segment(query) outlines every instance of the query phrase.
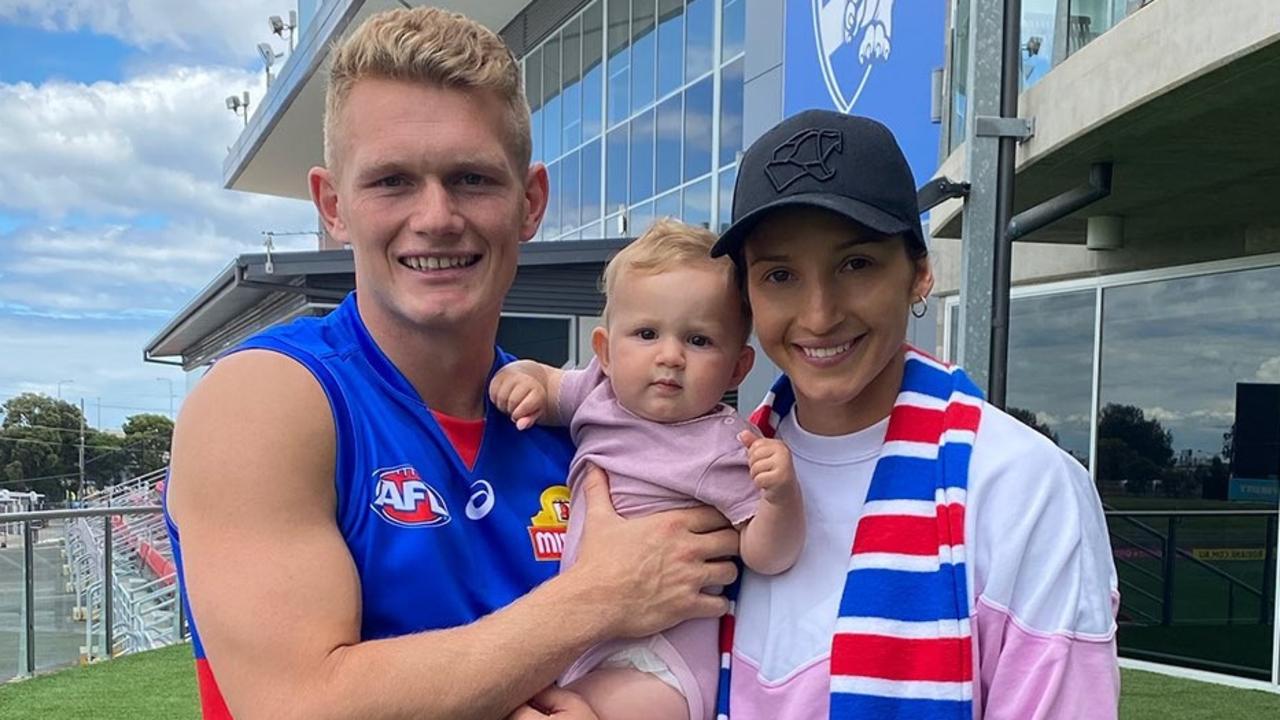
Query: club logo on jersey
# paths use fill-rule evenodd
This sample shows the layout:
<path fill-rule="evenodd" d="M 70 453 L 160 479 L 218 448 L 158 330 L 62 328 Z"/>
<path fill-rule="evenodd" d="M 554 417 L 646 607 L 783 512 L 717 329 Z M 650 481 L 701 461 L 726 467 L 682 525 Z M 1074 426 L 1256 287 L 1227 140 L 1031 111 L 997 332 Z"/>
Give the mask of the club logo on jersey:
<path fill-rule="evenodd" d="M 406 527 L 429 527 L 447 524 L 452 519 L 443 498 L 436 490 L 422 480 L 417 470 L 408 464 L 394 468 L 378 470 L 374 474 L 377 479 L 374 499 L 370 507 L 385 520 L 395 525 Z"/>
<path fill-rule="evenodd" d="M 535 559 L 539 561 L 557 561 L 561 559 L 569 515 L 570 495 L 568 487 L 564 485 L 557 485 L 546 488 L 542 493 L 540 499 L 541 508 L 539 512 L 531 517 L 531 525 L 528 529 Z"/>

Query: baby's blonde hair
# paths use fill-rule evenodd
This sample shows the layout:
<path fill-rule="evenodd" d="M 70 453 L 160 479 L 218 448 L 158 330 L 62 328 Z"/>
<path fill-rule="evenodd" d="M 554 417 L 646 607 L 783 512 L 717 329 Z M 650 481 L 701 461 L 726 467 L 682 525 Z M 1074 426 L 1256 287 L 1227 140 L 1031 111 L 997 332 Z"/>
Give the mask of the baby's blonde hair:
<path fill-rule="evenodd" d="M 741 293 L 740 310 L 744 324 L 744 340 L 750 335 L 752 318 L 749 304 L 738 288 L 734 263 L 728 257 L 712 258 L 709 253 L 717 239 L 716 235 L 703 227 L 690 225 L 671 218 L 663 218 L 654 222 L 641 236 L 618 252 L 608 263 L 603 274 L 601 287 L 606 299 L 604 319 L 608 324 L 609 308 L 621 274 L 632 272 L 647 274 L 656 274 L 676 268 L 697 265 L 722 272 L 733 291 Z"/>
<path fill-rule="evenodd" d="M 388 10 L 372 16 L 333 50 L 327 89 L 324 125 L 324 161 L 331 170 L 336 160 L 343 109 L 354 85 L 361 79 L 374 78 L 422 83 L 445 87 L 491 91 L 507 105 L 507 148 L 522 172 L 528 168 L 532 150 L 529 109 L 517 61 L 499 36 L 484 26 L 460 14 L 433 7 Z"/>

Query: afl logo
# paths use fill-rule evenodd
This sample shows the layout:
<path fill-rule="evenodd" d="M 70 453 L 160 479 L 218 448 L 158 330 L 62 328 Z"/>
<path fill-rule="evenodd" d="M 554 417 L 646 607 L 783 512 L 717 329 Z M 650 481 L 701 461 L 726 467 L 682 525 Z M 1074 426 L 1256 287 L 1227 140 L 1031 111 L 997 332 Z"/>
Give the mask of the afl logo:
<path fill-rule="evenodd" d="M 412 466 L 406 465 L 394 468 L 375 471 L 377 479 L 374 500 L 370 507 L 387 522 L 403 527 L 429 527 L 447 524 L 451 518 L 443 499 L 435 489 L 425 483 Z"/>

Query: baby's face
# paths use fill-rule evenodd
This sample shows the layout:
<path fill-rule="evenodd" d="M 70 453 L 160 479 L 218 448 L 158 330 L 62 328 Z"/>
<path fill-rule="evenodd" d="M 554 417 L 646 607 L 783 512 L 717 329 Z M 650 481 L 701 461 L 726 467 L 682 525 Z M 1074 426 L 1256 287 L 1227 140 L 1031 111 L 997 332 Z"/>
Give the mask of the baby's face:
<path fill-rule="evenodd" d="M 630 271 L 621 272 L 612 290 L 608 328 L 596 330 L 595 346 L 601 362 L 623 407 L 639 416 L 659 422 L 677 422 L 697 417 L 713 410 L 724 393 L 739 383 L 751 366 L 752 350 L 744 345 L 746 321 L 741 315 L 739 294 L 727 272 L 695 265 L 653 273 Z"/>

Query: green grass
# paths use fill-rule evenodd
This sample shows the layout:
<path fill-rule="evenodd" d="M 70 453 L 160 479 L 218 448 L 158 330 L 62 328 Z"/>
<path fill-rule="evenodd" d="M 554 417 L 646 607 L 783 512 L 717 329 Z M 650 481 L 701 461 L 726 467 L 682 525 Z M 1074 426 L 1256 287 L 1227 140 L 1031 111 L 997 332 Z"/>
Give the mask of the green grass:
<path fill-rule="evenodd" d="M 0 720 L 154 720 L 184 720 L 198 718 L 198 695 L 190 645 L 183 644 L 155 651 L 122 657 L 111 661 L 40 676 L 29 680 L 0 685 Z"/>
<path fill-rule="evenodd" d="M 82 668 L 75 668 L 25 681 L 0 686 L 0 720 L 116 720 L 182 720 L 198 717 L 198 700 L 189 646 L 181 645 Z M 1268 718 L 1280 718 L 1280 694 L 1243 690 L 1125 669 L 1120 714 L 1122 720 L 1204 720 Z"/>

